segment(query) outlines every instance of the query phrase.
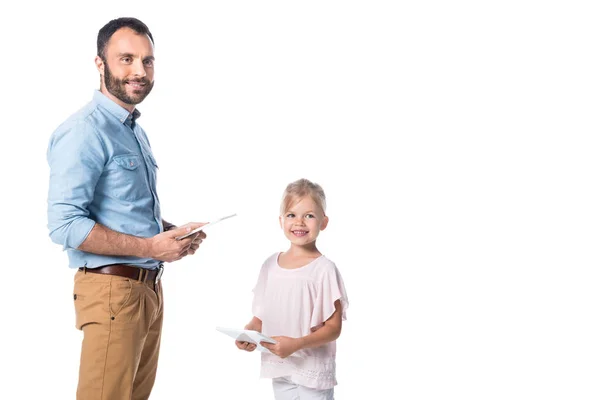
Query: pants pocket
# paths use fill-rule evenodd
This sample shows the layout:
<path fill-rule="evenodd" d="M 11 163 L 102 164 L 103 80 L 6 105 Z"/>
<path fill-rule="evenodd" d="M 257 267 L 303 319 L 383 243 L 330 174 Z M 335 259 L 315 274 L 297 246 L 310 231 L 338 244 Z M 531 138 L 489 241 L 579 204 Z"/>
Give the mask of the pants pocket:
<path fill-rule="evenodd" d="M 108 296 L 109 288 L 106 283 L 98 282 L 76 282 L 73 296 L 76 320 L 76 328 L 80 330 L 87 324 L 96 323 L 102 323 L 106 320 L 109 313 L 108 306 Z"/>
<path fill-rule="evenodd" d="M 112 319 L 118 316 L 130 302 L 132 295 L 132 281 L 126 278 L 125 279 L 111 280 L 110 285 L 109 309 Z"/>

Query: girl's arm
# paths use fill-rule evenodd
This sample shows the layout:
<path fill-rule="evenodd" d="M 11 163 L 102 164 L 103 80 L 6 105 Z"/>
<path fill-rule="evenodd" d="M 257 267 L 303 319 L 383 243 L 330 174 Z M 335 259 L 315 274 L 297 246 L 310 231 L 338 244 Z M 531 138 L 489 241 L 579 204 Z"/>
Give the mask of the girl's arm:
<path fill-rule="evenodd" d="M 254 316 L 252 320 L 243 328 L 247 330 L 252 330 L 260 332 L 262 332 L 262 320 Z"/>
<path fill-rule="evenodd" d="M 307 348 L 311 348 L 318 347 L 335 340 L 340 336 L 342 325 L 342 317 L 341 304 L 340 300 L 336 300 L 334 304 L 335 308 L 335 311 L 329 319 L 324 322 L 324 326 L 308 335 L 297 339 L 299 342 L 299 347 L 296 351 Z"/>
<path fill-rule="evenodd" d="M 301 349 L 318 347 L 335 340 L 340 336 L 342 324 L 342 313 L 340 300 L 336 300 L 334 304 L 335 311 L 330 318 L 325 321 L 323 327 L 306 336 L 298 338 L 292 338 L 284 336 L 274 336 L 273 339 L 277 341 L 277 344 L 271 344 L 264 342 L 260 342 L 264 347 L 269 349 L 273 353 L 282 358 L 286 357 Z"/>

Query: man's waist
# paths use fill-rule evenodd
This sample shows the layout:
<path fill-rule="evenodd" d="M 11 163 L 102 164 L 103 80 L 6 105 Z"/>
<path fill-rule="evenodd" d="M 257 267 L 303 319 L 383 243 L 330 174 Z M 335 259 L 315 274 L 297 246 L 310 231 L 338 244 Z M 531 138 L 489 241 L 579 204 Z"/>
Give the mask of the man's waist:
<path fill-rule="evenodd" d="M 128 256 L 108 256 L 85 252 L 74 249 L 68 249 L 69 267 L 75 269 L 84 266 L 88 268 L 95 268 L 107 265 L 118 264 L 123 264 L 151 270 L 158 268 L 160 261 L 148 258 L 139 258 Z"/>
<path fill-rule="evenodd" d="M 163 270 L 163 265 L 161 262 L 156 269 L 152 269 L 144 268 L 132 265 L 124 264 L 110 264 L 94 268 L 80 267 L 79 270 L 85 273 L 112 275 L 124 277 L 134 280 L 145 282 L 150 281 L 157 283 L 161 278 Z"/>

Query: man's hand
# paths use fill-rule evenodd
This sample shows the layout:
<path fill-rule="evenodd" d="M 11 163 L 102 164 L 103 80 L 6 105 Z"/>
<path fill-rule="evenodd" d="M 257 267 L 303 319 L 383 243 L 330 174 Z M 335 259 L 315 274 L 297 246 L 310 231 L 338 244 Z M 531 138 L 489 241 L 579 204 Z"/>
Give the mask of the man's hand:
<path fill-rule="evenodd" d="M 161 261 L 170 262 L 178 261 L 189 254 L 194 254 L 202 241 L 207 235 L 202 231 L 180 240 L 176 240 L 177 237 L 182 236 L 199 227 L 205 225 L 205 223 L 189 223 L 181 227 L 175 228 L 157 235 L 149 239 L 149 249 L 150 257 Z"/>
<path fill-rule="evenodd" d="M 296 338 L 292 338 L 285 336 L 274 336 L 271 338 L 278 342 L 275 344 L 264 342 L 260 342 L 261 345 L 269 350 L 274 354 L 282 358 L 286 358 L 295 352 L 301 349 L 301 343 L 300 339 Z"/>
<path fill-rule="evenodd" d="M 196 234 L 196 235 L 191 244 L 188 250 L 188 255 L 193 255 L 198 249 L 204 238 L 205 239 L 206 238 L 206 234 L 202 231 L 201 231 Z M 201 224 L 204 225 L 204 224 L 205 223 Z"/>

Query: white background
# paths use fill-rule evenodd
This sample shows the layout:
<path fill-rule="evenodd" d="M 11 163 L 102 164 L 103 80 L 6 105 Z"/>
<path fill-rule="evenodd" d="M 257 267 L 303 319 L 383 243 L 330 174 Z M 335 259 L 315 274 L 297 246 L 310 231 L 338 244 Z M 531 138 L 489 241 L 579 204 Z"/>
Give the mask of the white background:
<path fill-rule="evenodd" d="M 74 398 L 82 333 L 73 328 L 72 279 L 65 253 L 48 239 L 46 227 L 47 168 L 45 153 L 49 135 L 66 118 L 90 100 L 99 80 L 93 61 L 97 31 L 112 18 L 134 15 L 148 24 L 156 40 L 156 87 L 139 109 L 159 165 L 159 190 L 165 218 L 173 222 L 206 221 L 235 211 L 240 216 L 213 227 L 199 254 L 168 266 L 164 278 L 166 313 L 160 364 L 152 399 L 266 399 L 271 397 L 270 381 L 258 380 L 259 356 L 238 351 L 227 337 L 215 331 L 216 326 L 242 327 L 250 318 L 251 290 L 263 259 L 287 245 L 277 223 L 280 196 L 287 183 L 303 176 L 323 185 L 329 200 L 330 227 L 319 238 L 319 248 L 339 266 L 349 292 L 350 308 L 338 345 L 338 399 L 599 399 L 600 350 L 598 246 L 600 219 L 598 113 L 600 95 L 599 14 L 592 1 L 393 1 L 226 1 L 193 3 L 104 1 L 98 2 L 20 2 L 0 11 L 2 176 L 1 371 L 0 399 Z"/>

